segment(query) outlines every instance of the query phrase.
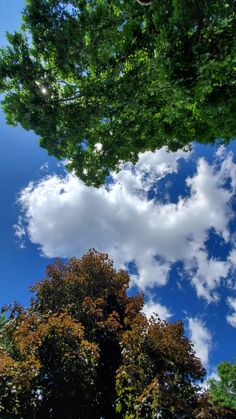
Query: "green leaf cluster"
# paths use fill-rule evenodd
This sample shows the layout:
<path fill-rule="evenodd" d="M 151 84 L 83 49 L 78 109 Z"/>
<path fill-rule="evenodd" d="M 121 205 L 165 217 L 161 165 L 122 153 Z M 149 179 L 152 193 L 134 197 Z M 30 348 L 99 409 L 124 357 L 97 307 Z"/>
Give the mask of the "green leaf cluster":
<path fill-rule="evenodd" d="M 141 152 L 167 146 L 169 150 L 187 149 L 194 140 L 204 143 L 232 140 L 236 133 L 236 92 L 235 88 L 236 78 L 235 1 L 169 0 L 164 2 L 154 1 L 147 7 L 143 7 L 133 0 L 27 0 L 23 15 L 24 23 L 20 32 L 8 36 L 9 46 L 0 51 L 0 90 L 6 94 L 2 104 L 9 124 L 20 124 L 26 129 L 32 129 L 41 138 L 40 143 L 52 156 L 69 161 L 67 166 L 89 185 L 101 185 L 111 170 L 119 170 L 120 163 L 127 161 L 135 162 Z"/>
<path fill-rule="evenodd" d="M 228 407 L 236 409 L 236 361 L 232 364 L 226 361 L 218 365 L 218 368 L 217 368 L 219 379 L 217 380 L 213 378 L 209 380 L 209 392 L 211 400 L 218 403 L 219 405 Z"/>

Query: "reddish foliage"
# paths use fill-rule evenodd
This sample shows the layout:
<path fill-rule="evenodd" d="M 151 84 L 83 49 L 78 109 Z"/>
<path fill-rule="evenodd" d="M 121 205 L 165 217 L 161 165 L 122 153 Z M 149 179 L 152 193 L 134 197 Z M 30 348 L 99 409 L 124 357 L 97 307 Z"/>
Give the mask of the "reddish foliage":
<path fill-rule="evenodd" d="M 185 337 L 182 322 L 177 322 L 170 324 L 155 317 L 149 321 L 141 311 L 144 303 L 142 295 L 128 296 L 129 277 L 124 270 L 116 271 L 107 256 L 92 250 L 80 259 L 72 259 L 65 264 L 58 260 L 47 268 L 47 278 L 31 287 L 35 295 L 28 309 L 13 305 L 11 318 L 3 328 L 2 341 L 9 343 L 0 349 L 0 408 L 5 418 L 18 418 L 31 419 L 33 411 L 35 419 L 55 418 L 59 419 L 98 418 L 135 418 L 154 417 L 157 412 L 164 418 L 189 418 L 206 407 L 201 406 L 196 411 L 198 404 L 198 388 L 194 381 L 203 379 L 205 372 L 199 359 L 195 356 L 191 342 Z"/>

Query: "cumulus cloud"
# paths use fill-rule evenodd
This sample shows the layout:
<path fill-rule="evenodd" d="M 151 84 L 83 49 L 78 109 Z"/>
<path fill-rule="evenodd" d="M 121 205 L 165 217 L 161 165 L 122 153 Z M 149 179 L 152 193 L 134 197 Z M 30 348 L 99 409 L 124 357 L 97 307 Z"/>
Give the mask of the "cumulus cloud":
<path fill-rule="evenodd" d="M 232 218 L 231 199 L 235 191 L 236 167 L 230 154 L 221 154 L 211 166 L 203 159 L 199 159 L 196 165 L 196 171 L 193 176 L 186 179 L 186 186 L 189 192 L 187 196 L 179 198 L 177 202 L 163 202 L 155 197 L 149 200 L 149 191 L 158 191 L 161 179 L 165 181 L 166 175 L 177 173 L 181 158 L 190 158 L 190 154 L 182 152 L 169 153 L 164 148 L 154 153 L 148 152 L 141 155 L 139 160 L 135 166 L 126 164 L 119 173 L 112 175 L 112 182 L 101 189 L 86 186 L 71 173 L 61 177 L 56 175 L 48 176 L 36 183 L 32 182 L 20 192 L 19 201 L 30 241 L 40 246 L 42 254 L 49 257 L 61 257 L 80 256 L 90 248 L 109 253 L 118 268 L 131 262 L 135 264 L 137 273 L 132 275 L 132 282 L 144 291 L 155 286 L 162 286 L 167 283 L 170 271 L 176 262 L 181 261 L 185 275 L 189 278 L 198 295 L 210 301 L 218 300 L 217 289 L 222 279 L 227 278 L 235 262 L 234 253 L 222 260 L 209 256 L 206 243 L 212 230 L 225 242 L 230 242 L 229 222 Z"/>
<path fill-rule="evenodd" d="M 227 302 L 232 312 L 230 313 L 232 314 L 227 315 L 227 321 L 231 326 L 236 327 L 236 298 L 230 297 L 228 297 Z"/>
<path fill-rule="evenodd" d="M 209 331 L 206 326 L 202 320 L 196 317 L 194 318 L 189 318 L 188 321 L 188 325 L 190 336 L 190 338 L 194 346 L 195 351 L 197 356 L 201 359 L 202 362 L 205 367 L 208 365 L 209 358 L 209 354 L 212 346 L 212 337 Z"/>
<path fill-rule="evenodd" d="M 156 315 L 157 315 L 163 320 L 167 320 L 173 316 L 173 315 L 169 310 L 167 307 L 152 299 L 150 299 L 144 306 L 142 312 L 148 317 L 146 318 L 151 318 L 151 316 Z"/>

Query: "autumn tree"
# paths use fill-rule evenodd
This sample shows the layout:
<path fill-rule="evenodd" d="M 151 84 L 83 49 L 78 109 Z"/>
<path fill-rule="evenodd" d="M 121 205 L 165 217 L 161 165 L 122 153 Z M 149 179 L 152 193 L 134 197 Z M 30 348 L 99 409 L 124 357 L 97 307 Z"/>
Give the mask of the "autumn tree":
<path fill-rule="evenodd" d="M 157 149 L 165 145 L 172 151 L 187 147 L 194 140 L 204 143 L 229 140 L 236 136 L 236 40 L 235 1 L 219 1 L 179 0 L 153 1 L 146 7 L 133 0 L 26 0 L 22 30 L 8 35 L 9 46 L 0 51 L 0 91 L 5 93 L 3 107 L 9 124 L 20 124 L 26 129 L 33 129 L 41 138 L 39 144 L 59 159 L 67 159 L 67 166 L 88 184 L 101 185 L 111 169 L 118 170 L 121 161 L 136 161 L 140 152 Z"/>
<path fill-rule="evenodd" d="M 217 369 L 218 373 L 219 379 L 217 380 L 213 378 L 209 380 L 209 392 L 211 400 L 218 403 L 219 405 L 229 407 L 236 409 L 236 361 L 232 364 L 226 361 L 219 364 Z"/>
<path fill-rule="evenodd" d="M 8 321 L 3 328 L 1 338 L 11 342 L 10 346 L 0 348 L 0 415 L 5 419 L 15 418 L 38 419 L 53 418 L 57 419 L 100 418 L 155 418 L 157 414 L 162 418 L 191 418 L 191 412 L 197 407 L 198 387 L 195 381 L 203 379 L 204 370 L 199 359 L 195 356 L 191 342 L 184 335 L 183 325 L 179 322 L 170 324 L 155 317 L 149 321 L 142 312 L 143 296 L 139 294 L 132 296 L 126 295 L 130 277 L 122 270 L 116 271 L 107 256 L 94 251 L 90 251 L 80 259 L 72 259 L 65 264 L 58 260 L 47 268 L 47 278 L 33 286 L 34 297 L 28 309 L 17 306 L 13 307 Z"/>

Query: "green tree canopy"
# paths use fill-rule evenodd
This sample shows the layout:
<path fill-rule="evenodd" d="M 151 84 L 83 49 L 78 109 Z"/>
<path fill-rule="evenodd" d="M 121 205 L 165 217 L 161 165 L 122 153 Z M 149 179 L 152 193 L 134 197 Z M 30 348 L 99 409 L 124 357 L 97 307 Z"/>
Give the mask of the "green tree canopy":
<path fill-rule="evenodd" d="M 236 37 L 235 0 L 227 1 L 179 0 L 153 1 L 147 8 L 131 0 L 27 0 L 23 16 L 24 24 L 21 31 L 8 36 L 10 45 L 0 51 L 0 91 L 6 93 L 3 104 L 8 123 L 13 124 L 19 123 L 26 129 L 32 129 L 41 137 L 40 144 L 59 159 L 67 159 L 69 168 L 88 184 L 101 185 L 110 170 L 118 170 L 121 161 L 137 161 L 138 153 L 166 146 L 172 151 L 187 147 L 194 140 L 208 144 L 218 139 L 228 141 L 236 135 Z"/>
<path fill-rule="evenodd" d="M 215 401 L 222 406 L 230 407 L 236 409 L 236 360 L 234 363 L 224 362 L 220 364 L 217 369 L 218 370 L 219 380 L 213 379 L 213 378 L 209 380 L 209 392 L 211 400 Z"/>
<path fill-rule="evenodd" d="M 0 415 L 6 419 L 12 418 L 37 419 L 53 418 L 60 419 L 71 419 L 154 418 L 158 412 L 160 418 L 190 418 L 197 405 L 198 386 L 194 383 L 205 375 L 199 359 L 195 356 L 191 342 L 185 337 L 182 322 L 177 322 L 170 324 L 155 317 L 149 321 L 141 311 L 143 304 L 143 295 L 128 296 L 129 276 L 122 270 L 116 271 L 106 255 L 90 251 L 79 260 L 71 259 L 66 265 L 59 261 L 48 267 L 47 278 L 33 287 L 35 295 L 29 308 L 14 307 L 9 320 L 3 329 L 3 336 L 12 342 L 9 348 L 0 347 Z"/>

